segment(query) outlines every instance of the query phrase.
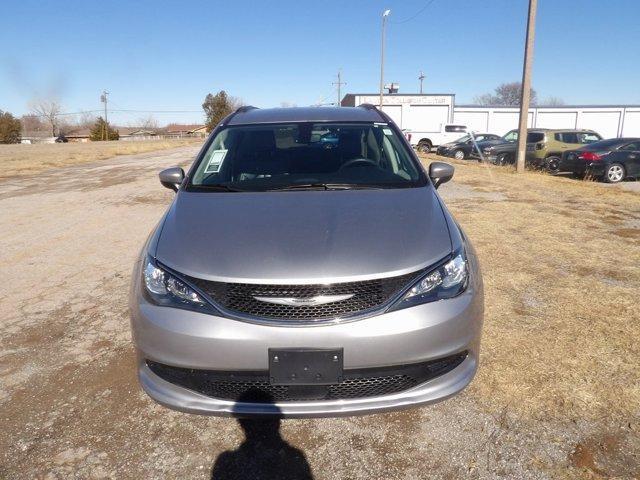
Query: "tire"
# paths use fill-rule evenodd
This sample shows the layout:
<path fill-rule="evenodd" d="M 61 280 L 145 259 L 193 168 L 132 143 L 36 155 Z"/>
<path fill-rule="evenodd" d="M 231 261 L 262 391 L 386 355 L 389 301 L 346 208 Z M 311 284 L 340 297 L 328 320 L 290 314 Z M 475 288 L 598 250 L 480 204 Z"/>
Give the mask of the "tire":
<path fill-rule="evenodd" d="M 458 149 L 454 151 L 452 156 L 457 160 L 464 160 L 466 157 L 464 150 Z"/>
<path fill-rule="evenodd" d="M 559 172 L 560 162 L 561 161 L 560 157 L 554 156 L 550 156 L 545 159 L 545 165 L 547 172 L 551 173 L 553 174 Z"/>
<path fill-rule="evenodd" d="M 623 165 L 619 163 L 611 163 L 606 169 L 604 175 L 604 181 L 607 183 L 618 183 L 625 179 L 626 173 L 625 169 Z"/>
<path fill-rule="evenodd" d="M 427 154 L 431 152 L 432 148 L 432 144 L 428 141 L 420 141 L 418 144 L 417 148 L 418 152 Z"/>
<path fill-rule="evenodd" d="M 503 166 L 512 164 L 513 163 L 511 154 L 507 153 L 501 153 L 499 154 L 498 154 L 495 161 L 495 165 Z"/>

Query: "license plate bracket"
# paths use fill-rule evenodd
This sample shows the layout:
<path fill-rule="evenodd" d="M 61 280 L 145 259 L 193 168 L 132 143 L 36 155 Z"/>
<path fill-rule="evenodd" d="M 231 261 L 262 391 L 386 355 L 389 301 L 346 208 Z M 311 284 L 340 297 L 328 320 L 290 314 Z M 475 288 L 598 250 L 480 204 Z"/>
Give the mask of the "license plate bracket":
<path fill-rule="evenodd" d="M 343 348 L 325 349 L 299 348 L 295 349 L 287 348 L 268 348 L 270 384 L 275 385 L 327 385 L 340 383 L 343 379 Z"/>

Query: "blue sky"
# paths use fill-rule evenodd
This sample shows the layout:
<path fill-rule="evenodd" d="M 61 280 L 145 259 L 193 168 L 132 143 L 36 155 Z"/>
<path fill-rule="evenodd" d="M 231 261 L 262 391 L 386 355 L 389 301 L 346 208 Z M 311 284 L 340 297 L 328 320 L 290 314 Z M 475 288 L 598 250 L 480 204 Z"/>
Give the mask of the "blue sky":
<path fill-rule="evenodd" d="M 400 93 L 417 92 L 419 70 L 425 71 L 425 92 L 455 93 L 457 104 L 472 102 L 474 96 L 492 90 L 498 83 L 520 80 L 527 0 L 422 0 L 224 1 L 75 1 L 52 2 L 24 0 L 5 4 L 0 25 L 1 44 L 14 46 L 0 52 L 0 109 L 19 114 L 27 113 L 29 100 L 37 96 L 57 95 L 66 112 L 100 109 L 99 93 L 107 88 L 113 109 L 189 111 L 184 113 L 153 113 L 161 125 L 170 121 L 201 121 L 200 105 L 206 93 L 223 89 L 255 106 L 278 106 L 283 102 L 305 105 L 336 99 L 331 83 L 340 67 L 347 85 L 343 92 L 375 92 L 378 86 L 380 17 L 385 7 L 393 10 L 388 25 L 386 80 L 400 83 Z M 557 96 L 569 104 L 640 104 L 640 0 L 539 0 L 533 83 L 541 98 Z M 148 114 L 142 111 L 112 114 L 116 124 L 131 124 Z M 398 23 L 414 15 L 429 3 L 429 7 L 410 21 Z"/>

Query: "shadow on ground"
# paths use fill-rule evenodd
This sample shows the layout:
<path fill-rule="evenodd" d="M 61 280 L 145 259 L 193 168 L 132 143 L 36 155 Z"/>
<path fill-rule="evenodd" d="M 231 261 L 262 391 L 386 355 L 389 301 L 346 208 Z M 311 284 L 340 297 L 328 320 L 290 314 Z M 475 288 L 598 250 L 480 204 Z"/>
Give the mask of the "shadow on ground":
<path fill-rule="evenodd" d="M 222 452 L 217 458 L 212 468 L 211 475 L 211 480 L 257 479 L 255 480 L 291 479 L 302 480 L 313 479 L 310 466 L 303 452 L 287 443 L 280 434 L 280 412 L 276 407 L 270 406 L 273 414 L 270 418 L 238 418 L 238 423 L 244 432 L 245 438 L 242 444 L 238 448 Z M 273 403 L 273 399 L 263 392 L 253 391 L 248 391 L 238 398 L 238 403 Z M 241 417 L 242 413 L 239 406 L 236 415 Z"/>

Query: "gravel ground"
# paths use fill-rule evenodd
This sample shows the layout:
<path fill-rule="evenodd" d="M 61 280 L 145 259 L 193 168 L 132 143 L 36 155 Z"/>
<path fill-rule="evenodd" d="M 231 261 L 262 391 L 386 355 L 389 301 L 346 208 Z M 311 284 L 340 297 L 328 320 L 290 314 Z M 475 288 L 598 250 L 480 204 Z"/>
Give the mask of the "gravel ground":
<path fill-rule="evenodd" d="M 620 426 L 603 421 L 595 426 L 576 421 L 539 420 L 520 416 L 514 410 L 475 399 L 472 388 L 450 400 L 427 408 L 355 418 L 240 423 L 233 419 L 192 416 L 174 412 L 152 403 L 141 391 L 136 383 L 127 309 L 127 294 L 131 266 L 140 246 L 174 195 L 160 186 L 156 174 L 161 168 L 190 162 L 198 147 L 185 148 L 125 157 L 73 167 L 68 167 L 0 183 L 2 281 L 0 292 L 0 479 L 45 478 L 233 478 L 238 471 L 240 478 L 393 479 L 434 478 L 575 478 L 607 476 L 633 478 L 638 458 L 631 436 L 617 437 L 615 433 Z M 447 202 L 478 198 L 487 201 L 502 201 L 500 194 L 477 191 L 454 182 L 440 189 Z"/>

